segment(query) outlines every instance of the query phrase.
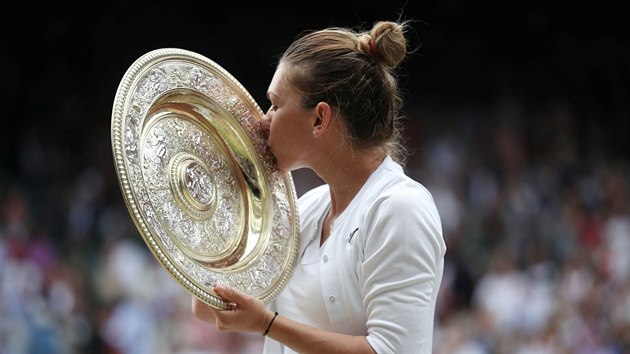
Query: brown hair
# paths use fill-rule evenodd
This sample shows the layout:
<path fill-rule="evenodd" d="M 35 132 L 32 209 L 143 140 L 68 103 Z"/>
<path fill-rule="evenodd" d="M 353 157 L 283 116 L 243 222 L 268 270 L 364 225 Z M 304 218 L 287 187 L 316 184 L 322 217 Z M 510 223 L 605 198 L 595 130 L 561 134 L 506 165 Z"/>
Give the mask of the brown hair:
<path fill-rule="evenodd" d="M 399 120 L 402 100 L 394 70 L 403 60 L 407 53 L 407 42 L 405 36 L 406 22 L 381 21 L 376 23 L 370 31 L 360 32 L 352 29 L 333 27 L 304 34 L 291 44 L 280 58 L 280 62 L 286 66 L 289 81 L 302 96 L 303 105 L 308 108 L 314 107 L 318 102 L 326 102 L 338 109 L 345 128 L 353 146 L 360 148 L 380 147 L 400 163 L 404 163 L 405 151 L 402 146 Z"/>

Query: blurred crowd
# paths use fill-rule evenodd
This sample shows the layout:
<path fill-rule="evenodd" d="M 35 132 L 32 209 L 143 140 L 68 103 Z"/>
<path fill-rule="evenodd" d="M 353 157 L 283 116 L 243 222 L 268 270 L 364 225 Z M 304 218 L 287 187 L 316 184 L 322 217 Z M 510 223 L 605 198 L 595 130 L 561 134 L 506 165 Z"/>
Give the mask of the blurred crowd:
<path fill-rule="evenodd" d="M 416 176 L 432 191 L 441 214 L 448 249 L 446 271 L 439 298 L 434 353 L 483 354 L 489 353 L 542 354 L 620 354 L 630 352 L 630 203 L 630 166 L 627 154 L 616 154 L 592 141 L 577 141 L 576 114 L 562 102 L 553 102 L 542 109 L 526 110 L 521 102 L 509 98 L 498 101 L 490 110 L 491 120 L 474 127 L 463 122 L 488 111 L 471 109 L 452 121 L 449 130 L 430 138 L 422 147 Z"/>
<path fill-rule="evenodd" d="M 447 246 L 446 267 L 439 297 L 434 338 L 435 353 L 482 354 L 500 353 L 521 354 L 531 353 L 620 354 L 630 352 L 630 166 L 627 151 L 607 148 L 607 139 L 585 139 L 589 129 L 570 106 L 560 101 L 531 109 L 518 99 L 502 98 L 481 109 L 475 106 L 446 110 L 410 104 L 407 135 L 412 146 L 407 164 L 408 172 L 431 190 L 441 214 Z M 263 348 L 261 335 L 220 333 L 216 328 L 193 318 L 190 309 L 190 296 L 156 261 L 135 227 L 123 201 L 113 165 L 107 121 L 98 129 L 88 129 L 69 155 L 52 125 L 48 135 L 22 131 L 15 137 L 15 155 L 0 172 L 0 353 L 92 354 L 188 353 L 257 353 Z M 293 177 L 299 194 L 319 182 L 316 178 L 298 170 Z"/>

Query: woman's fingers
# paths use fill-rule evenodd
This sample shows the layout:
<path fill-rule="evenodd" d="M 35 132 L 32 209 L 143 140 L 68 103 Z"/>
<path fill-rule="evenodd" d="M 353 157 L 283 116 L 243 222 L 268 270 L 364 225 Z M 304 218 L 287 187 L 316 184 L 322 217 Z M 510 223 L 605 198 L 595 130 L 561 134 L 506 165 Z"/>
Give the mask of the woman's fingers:
<path fill-rule="evenodd" d="M 232 288 L 222 285 L 218 285 L 214 287 L 214 291 L 226 301 L 236 304 L 238 304 L 243 303 L 244 299 L 244 297 L 242 293 L 236 291 Z"/>
<path fill-rule="evenodd" d="M 215 312 L 217 326 L 222 330 L 249 331 L 263 332 L 269 320 L 269 311 L 261 301 L 251 296 L 238 291 L 232 288 L 221 285 L 214 286 L 214 291 L 226 301 L 234 305 L 227 311 L 219 311 Z"/>
<path fill-rule="evenodd" d="M 228 310 L 232 310 L 237 309 L 238 306 L 242 311 L 244 307 L 250 307 L 252 301 L 251 297 L 236 290 L 230 287 L 222 285 L 218 285 L 214 287 L 214 291 L 224 300 L 228 302 Z"/>

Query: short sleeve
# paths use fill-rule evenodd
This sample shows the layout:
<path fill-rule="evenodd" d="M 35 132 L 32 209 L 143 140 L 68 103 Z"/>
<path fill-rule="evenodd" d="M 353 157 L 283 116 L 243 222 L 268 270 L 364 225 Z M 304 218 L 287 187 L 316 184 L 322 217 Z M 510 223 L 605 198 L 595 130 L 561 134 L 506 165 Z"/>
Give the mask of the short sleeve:
<path fill-rule="evenodd" d="M 358 271 L 360 277 L 367 320 L 368 340 L 377 353 L 431 352 L 433 325 L 436 300 L 443 272 L 443 259 L 446 249 L 442 234 L 442 228 L 438 212 L 432 197 L 428 191 L 420 185 L 409 182 L 391 189 L 378 197 L 365 214 L 366 231 L 363 242 L 363 258 Z"/>

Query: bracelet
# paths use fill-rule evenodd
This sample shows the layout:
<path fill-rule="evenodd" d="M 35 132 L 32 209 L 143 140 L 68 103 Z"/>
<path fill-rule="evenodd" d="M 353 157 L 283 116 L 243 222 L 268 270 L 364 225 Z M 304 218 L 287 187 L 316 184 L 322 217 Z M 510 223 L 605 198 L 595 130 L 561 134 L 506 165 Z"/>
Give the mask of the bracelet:
<path fill-rule="evenodd" d="M 266 330 L 264 331 L 263 336 L 266 336 L 268 333 L 274 321 L 278 314 L 278 312 L 275 312 L 275 313 Z"/>

